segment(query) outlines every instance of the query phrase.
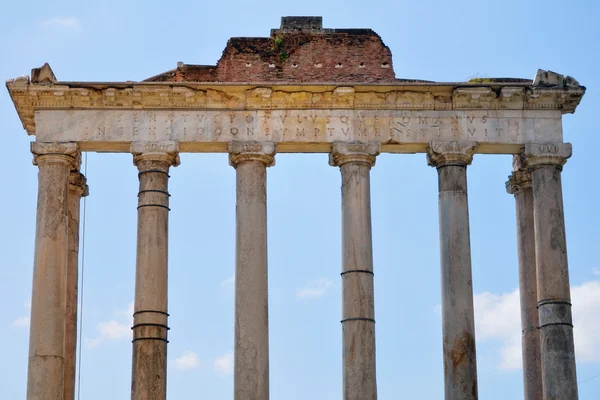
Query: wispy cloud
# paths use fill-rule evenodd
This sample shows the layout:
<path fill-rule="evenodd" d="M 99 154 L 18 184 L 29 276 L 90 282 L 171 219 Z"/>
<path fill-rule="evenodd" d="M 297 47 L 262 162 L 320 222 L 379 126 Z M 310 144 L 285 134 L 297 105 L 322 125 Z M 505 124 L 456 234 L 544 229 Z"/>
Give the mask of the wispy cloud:
<path fill-rule="evenodd" d="M 80 21 L 77 17 L 71 16 L 64 16 L 62 17 L 55 17 L 44 20 L 41 23 L 42 26 L 46 26 L 62 28 L 75 30 L 80 31 L 82 28 Z"/>
<path fill-rule="evenodd" d="M 302 287 L 298 287 L 296 290 L 296 297 L 299 299 L 312 299 L 320 297 L 324 295 L 328 288 L 334 285 L 330 280 L 326 279 L 320 279 L 314 282 L 310 282 L 306 285 Z"/>
<path fill-rule="evenodd" d="M 233 374 L 234 361 L 234 357 L 233 352 L 229 352 L 216 357 L 213 363 L 214 370 L 221 376 L 228 376 Z"/>
<path fill-rule="evenodd" d="M 481 293 L 474 296 L 475 314 L 476 339 L 480 341 L 499 339 L 502 343 L 499 352 L 500 359 L 498 367 L 504 370 L 508 370 L 521 368 L 521 337 L 519 293 L 518 289 L 511 292 L 498 295 L 487 292 Z"/>
<path fill-rule="evenodd" d="M 30 324 L 30 317 L 29 315 L 31 307 L 31 303 L 32 302 L 28 301 L 24 303 L 24 307 L 27 312 L 28 315 L 21 316 L 15 319 L 11 324 L 11 326 L 19 328 L 24 327 L 28 327 Z"/>
<path fill-rule="evenodd" d="M 175 360 L 175 365 L 177 369 L 183 371 L 197 368 L 199 366 L 200 362 L 198 355 L 192 351 L 188 350 L 183 353 L 183 355 Z"/>
<path fill-rule="evenodd" d="M 29 326 L 30 322 L 30 317 L 28 316 L 23 316 L 14 320 L 11 325 L 14 327 L 25 327 Z"/>
<path fill-rule="evenodd" d="M 521 354 L 521 336 L 519 294 L 518 289 L 508 293 L 498 295 L 487 292 L 479 294 L 474 297 L 475 304 L 476 336 L 477 340 L 500 340 L 501 344 L 499 351 L 499 368 L 506 370 L 518 369 L 522 367 Z M 600 280 L 593 280 L 570 288 L 572 297 L 575 348 L 578 361 L 600 362 L 600 320 L 597 316 L 600 308 Z"/>
<path fill-rule="evenodd" d="M 133 318 L 134 308 L 134 302 L 130 302 L 125 309 L 117 310 L 114 313 L 115 316 L 124 318 L 128 319 Z"/>
<path fill-rule="evenodd" d="M 235 271 L 234 271 L 231 276 L 222 281 L 221 280 L 220 287 L 223 288 L 229 288 L 234 286 L 235 282 Z"/>
<path fill-rule="evenodd" d="M 90 339 L 86 339 L 87 345 L 92 348 L 95 347 L 104 342 L 124 339 L 132 336 L 130 325 L 122 324 L 115 320 L 111 320 L 107 322 L 102 322 L 97 325 L 97 329 L 99 336 L 95 338 Z"/>
<path fill-rule="evenodd" d="M 85 341 L 89 348 L 96 347 L 104 342 L 111 341 L 115 341 L 130 338 L 132 337 L 131 324 L 131 320 L 133 312 L 133 301 L 124 309 L 115 311 L 114 315 L 121 318 L 118 320 L 114 319 L 104 322 L 100 322 L 97 326 L 98 337 L 92 338 L 86 338 Z"/>

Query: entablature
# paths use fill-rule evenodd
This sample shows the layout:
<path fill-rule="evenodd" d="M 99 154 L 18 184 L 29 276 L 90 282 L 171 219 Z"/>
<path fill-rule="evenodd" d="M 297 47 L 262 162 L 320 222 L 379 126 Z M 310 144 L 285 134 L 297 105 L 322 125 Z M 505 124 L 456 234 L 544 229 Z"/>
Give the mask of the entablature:
<path fill-rule="evenodd" d="M 246 111 L 271 110 L 354 110 L 404 111 L 531 110 L 559 110 L 562 114 L 574 112 L 586 90 L 573 79 L 567 80 L 553 77 L 552 86 L 543 84 L 548 80 L 539 79 L 535 82 L 496 82 L 484 79 L 459 83 L 409 82 L 370 84 L 359 83 L 342 85 L 333 83 L 299 84 L 247 83 L 141 82 L 57 82 L 50 70 L 42 81 L 32 81 L 26 76 L 10 80 L 6 84 L 23 125 L 29 135 L 36 135 L 35 113 L 39 111 L 56 110 L 145 110 L 149 111 L 180 110 L 208 111 L 213 110 Z M 539 71 L 538 75 L 547 76 L 548 71 Z"/>

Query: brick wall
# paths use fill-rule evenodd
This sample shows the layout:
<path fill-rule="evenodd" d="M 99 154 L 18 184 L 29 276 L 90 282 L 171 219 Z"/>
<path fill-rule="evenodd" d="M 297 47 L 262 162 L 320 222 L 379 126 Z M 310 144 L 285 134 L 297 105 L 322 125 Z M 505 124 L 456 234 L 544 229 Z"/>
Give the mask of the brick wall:
<path fill-rule="evenodd" d="M 272 29 L 270 37 L 258 38 L 231 38 L 216 66 L 210 66 L 179 64 L 177 69 L 155 76 L 146 81 L 247 82 L 391 82 L 396 81 L 389 49 L 375 32 L 369 29 L 323 29 L 319 17 L 283 17 L 281 29 Z"/>

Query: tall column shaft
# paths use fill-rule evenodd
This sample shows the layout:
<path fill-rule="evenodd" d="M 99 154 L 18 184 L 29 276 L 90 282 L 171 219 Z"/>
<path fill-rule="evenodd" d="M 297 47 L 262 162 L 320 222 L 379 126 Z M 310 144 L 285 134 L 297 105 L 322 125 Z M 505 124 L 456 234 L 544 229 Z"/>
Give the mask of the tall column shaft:
<path fill-rule="evenodd" d="M 38 194 L 31 315 L 28 371 L 27 400 L 65 399 L 65 344 L 67 289 L 68 240 L 68 221 L 69 173 L 78 164 L 79 154 L 76 143 L 43 143 L 33 142 L 31 146 L 35 164 L 39 166 L 38 181 Z"/>
<path fill-rule="evenodd" d="M 445 395 L 445 400 L 473 400 L 478 399 L 473 297 L 468 206 L 466 169 L 472 160 L 472 156 L 476 143 L 470 142 L 432 142 L 428 150 L 428 159 L 429 165 L 436 167 L 438 172 L 439 196 L 440 253 L 441 261 L 443 343 Z"/>
<path fill-rule="evenodd" d="M 80 207 L 80 201 L 82 196 L 87 196 L 88 190 L 85 177 L 79 171 L 75 170 L 70 173 L 69 180 L 68 203 L 68 257 L 67 261 L 66 308 L 65 348 L 64 389 L 64 400 L 75 400 L 77 348 L 78 304 L 78 269 L 79 247 Z"/>
<path fill-rule="evenodd" d="M 273 143 L 241 142 L 231 142 L 229 147 L 230 163 L 236 170 L 236 257 L 235 280 L 235 334 L 234 357 L 234 400 L 269 400 L 269 347 L 268 324 L 268 284 L 266 168 L 274 164 L 275 147 Z"/>
<path fill-rule="evenodd" d="M 169 210 L 168 175 L 169 167 L 179 165 L 178 148 L 176 143 L 133 143 L 131 150 L 134 155 L 134 163 L 139 169 L 138 219 L 136 273 L 133 332 L 132 393 L 132 400 L 166 400 L 167 366 L 168 302 L 167 292 L 168 288 L 168 214 Z"/>
<path fill-rule="evenodd" d="M 342 178 L 342 297 L 343 385 L 343 400 L 377 400 L 374 303 L 373 262 L 370 195 L 370 169 L 375 163 L 376 156 L 379 152 L 379 144 L 337 142 L 333 144 L 330 160 L 331 165 L 340 167 Z"/>
<path fill-rule="evenodd" d="M 506 184 L 507 192 L 514 195 L 516 204 L 517 238 L 519 273 L 519 281 L 522 339 L 523 388 L 524 388 L 524 400 L 543 400 L 541 369 L 540 338 L 538 326 L 539 322 L 537 306 L 537 287 L 533 201 L 533 194 L 531 184 L 531 174 L 522 167 L 521 157 L 516 155 L 513 162 L 514 166 L 513 172 Z"/>
<path fill-rule="evenodd" d="M 525 148 L 525 158 L 532 176 L 534 221 L 535 229 L 535 248 L 537 267 L 538 301 L 539 323 L 541 346 L 542 376 L 544 399 L 561 400 L 576 400 L 578 396 L 569 280 L 561 179 L 562 167 L 572 152 L 570 144 L 527 144 Z"/>

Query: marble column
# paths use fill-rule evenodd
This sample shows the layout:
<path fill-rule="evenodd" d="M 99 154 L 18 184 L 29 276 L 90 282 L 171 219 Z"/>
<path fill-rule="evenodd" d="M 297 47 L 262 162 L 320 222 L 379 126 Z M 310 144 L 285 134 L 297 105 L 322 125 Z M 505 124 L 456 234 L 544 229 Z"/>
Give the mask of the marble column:
<path fill-rule="evenodd" d="M 236 255 L 235 278 L 235 333 L 234 356 L 234 400 L 269 400 L 269 347 L 268 324 L 268 282 L 266 178 L 266 168 L 274 164 L 275 144 L 271 142 L 236 141 L 229 143 L 230 163 L 236 170 Z"/>
<path fill-rule="evenodd" d="M 158 143 L 133 143 L 130 148 L 134 156 L 134 164 L 138 167 L 139 175 L 137 249 L 133 331 L 132 396 L 132 400 L 166 400 L 168 324 L 168 216 L 169 210 L 168 175 L 170 167 L 179 165 L 178 144 L 171 142 Z"/>
<path fill-rule="evenodd" d="M 524 156 L 532 178 L 534 224 L 535 228 L 535 249 L 537 269 L 537 281 L 539 324 L 541 347 L 542 380 L 544 399 L 561 400 L 574 400 L 578 398 L 569 279 L 562 192 L 561 173 L 563 166 L 571 155 L 571 145 L 567 143 L 558 144 L 526 144 L 524 151 Z"/>
<path fill-rule="evenodd" d="M 340 167 L 342 182 L 341 188 L 342 196 L 342 311 L 343 359 L 343 400 L 377 400 L 374 303 L 373 262 L 370 193 L 370 170 L 374 163 L 380 147 L 378 143 L 355 143 L 335 142 L 330 153 L 330 165 Z"/>
<path fill-rule="evenodd" d="M 86 183 L 86 178 L 77 170 L 72 170 L 69 176 L 68 207 L 68 248 L 66 292 L 66 318 L 65 341 L 65 353 L 64 386 L 65 400 L 75 400 L 77 347 L 78 307 L 78 270 L 79 248 L 80 208 L 80 202 L 81 198 L 88 195 L 88 187 Z"/>
<path fill-rule="evenodd" d="M 436 167 L 438 174 L 439 202 L 440 248 L 442 288 L 443 360 L 444 366 L 445 400 L 473 400 L 478 399 L 473 298 L 467 187 L 467 167 L 471 162 L 476 142 L 453 142 L 432 141 L 428 150 L 427 157 L 429 166 Z"/>
<path fill-rule="evenodd" d="M 513 171 L 506 184 L 507 193 L 514 195 L 516 206 L 517 236 L 520 302 L 522 335 L 522 353 L 524 400 L 543 400 L 541 370 L 540 339 L 538 327 L 537 288 L 533 202 L 533 196 L 531 180 L 531 174 L 524 166 L 521 155 L 515 155 L 513 161 Z"/>
<path fill-rule="evenodd" d="M 38 180 L 38 194 L 31 311 L 27 393 L 27 400 L 65 399 L 65 331 L 67 323 L 67 274 L 69 239 L 68 223 L 69 195 L 69 177 L 71 170 L 78 167 L 79 153 L 76 143 L 43 143 L 33 142 L 30 149 L 34 155 L 34 163 L 39 167 Z"/>

